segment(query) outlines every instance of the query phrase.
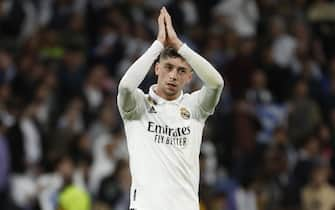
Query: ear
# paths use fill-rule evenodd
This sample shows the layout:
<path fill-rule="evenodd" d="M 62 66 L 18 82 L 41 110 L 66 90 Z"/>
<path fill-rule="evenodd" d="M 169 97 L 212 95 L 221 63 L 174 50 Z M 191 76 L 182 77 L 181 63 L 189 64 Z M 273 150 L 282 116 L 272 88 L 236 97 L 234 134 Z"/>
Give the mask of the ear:
<path fill-rule="evenodd" d="M 187 82 L 187 84 L 190 83 L 193 77 L 193 72 L 194 71 L 190 72 L 187 78 L 186 84 Z"/>
<path fill-rule="evenodd" d="M 156 62 L 154 69 L 155 67 L 154 71 L 155 69 L 155 75 L 158 76 L 159 70 L 160 65 L 159 67 L 160 63 L 158 62 Z"/>

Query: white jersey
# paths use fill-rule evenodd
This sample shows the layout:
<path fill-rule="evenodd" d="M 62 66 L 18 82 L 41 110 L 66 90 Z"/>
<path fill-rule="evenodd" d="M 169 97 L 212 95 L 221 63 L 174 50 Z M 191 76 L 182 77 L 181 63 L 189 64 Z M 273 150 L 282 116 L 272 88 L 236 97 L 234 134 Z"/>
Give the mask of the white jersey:
<path fill-rule="evenodd" d="M 198 188 L 199 182 L 199 157 L 202 134 L 204 123 L 208 116 L 213 112 L 218 99 L 217 95 L 221 94 L 222 86 L 216 91 L 210 91 L 203 87 L 202 89 L 191 94 L 181 94 L 176 100 L 166 100 L 158 96 L 154 91 L 154 84 L 150 89 L 149 94 L 144 94 L 142 90 L 136 88 L 131 94 L 136 105 L 129 111 L 125 111 L 122 104 L 125 96 L 119 92 L 118 99 L 118 104 L 121 115 L 123 119 L 126 133 L 130 162 L 130 169 L 132 177 L 132 183 L 130 197 L 130 209 L 139 210 L 199 210 Z M 202 99 L 208 98 L 210 94 L 213 94 L 214 106 L 202 108 Z M 146 54 L 152 52 L 155 46 L 153 45 Z M 139 62 L 134 66 L 140 69 Z M 132 70 L 128 70 L 132 74 Z"/>

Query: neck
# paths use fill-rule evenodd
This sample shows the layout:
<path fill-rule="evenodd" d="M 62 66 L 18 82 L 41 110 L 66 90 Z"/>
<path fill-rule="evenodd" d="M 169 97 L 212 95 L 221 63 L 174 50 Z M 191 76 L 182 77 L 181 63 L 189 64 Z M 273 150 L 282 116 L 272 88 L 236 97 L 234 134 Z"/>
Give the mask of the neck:
<path fill-rule="evenodd" d="M 181 92 L 179 92 L 179 93 L 175 95 L 170 95 L 172 96 L 164 94 L 165 93 L 156 86 L 154 89 L 154 91 L 157 95 L 166 100 L 171 101 L 176 99 L 180 96 Z"/>

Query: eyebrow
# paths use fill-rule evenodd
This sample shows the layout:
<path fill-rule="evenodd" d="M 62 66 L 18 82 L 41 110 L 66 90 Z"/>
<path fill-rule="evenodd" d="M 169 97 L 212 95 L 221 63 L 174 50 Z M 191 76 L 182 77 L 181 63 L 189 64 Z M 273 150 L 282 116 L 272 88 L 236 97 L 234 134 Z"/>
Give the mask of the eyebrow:
<path fill-rule="evenodd" d="M 164 62 L 164 66 L 171 66 L 175 67 L 177 65 L 171 64 L 173 63 L 166 62 L 165 64 Z M 182 70 L 187 70 L 188 68 L 184 66 L 177 66 L 177 69 Z M 191 69 L 190 69 L 191 71 L 193 70 Z"/>
<path fill-rule="evenodd" d="M 176 66 L 172 64 L 167 62 L 167 63 L 164 64 L 164 66 Z"/>

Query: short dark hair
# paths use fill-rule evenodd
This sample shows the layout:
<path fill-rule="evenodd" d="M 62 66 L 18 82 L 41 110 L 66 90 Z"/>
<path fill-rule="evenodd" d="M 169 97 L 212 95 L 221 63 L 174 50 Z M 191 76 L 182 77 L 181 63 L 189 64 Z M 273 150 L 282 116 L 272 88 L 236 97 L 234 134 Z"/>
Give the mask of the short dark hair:
<path fill-rule="evenodd" d="M 180 58 L 184 60 L 184 59 L 177 51 L 177 50 L 171 47 L 165 47 L 163 51 L 160 54 L 159 59 L 158 61 L 162 59 L 171 58 Z"/>

